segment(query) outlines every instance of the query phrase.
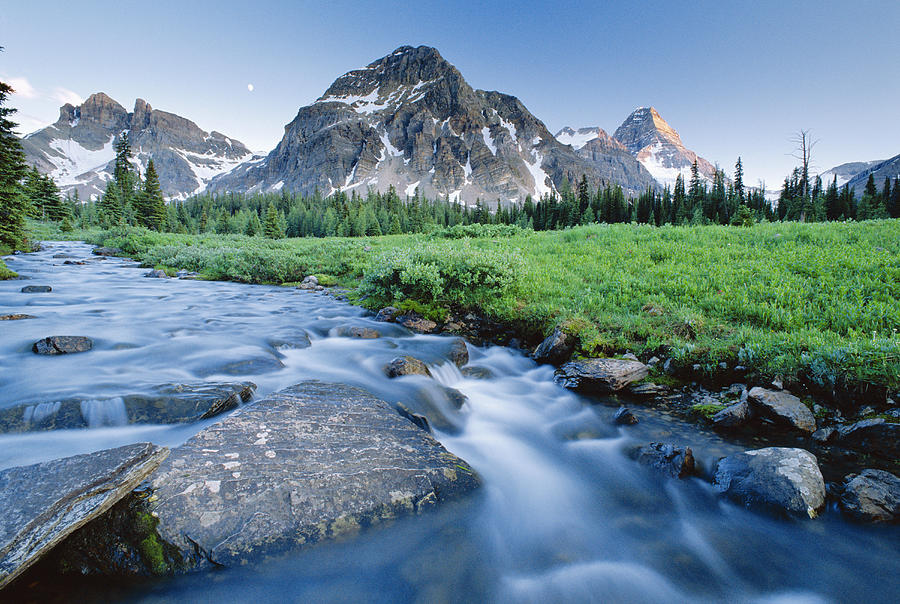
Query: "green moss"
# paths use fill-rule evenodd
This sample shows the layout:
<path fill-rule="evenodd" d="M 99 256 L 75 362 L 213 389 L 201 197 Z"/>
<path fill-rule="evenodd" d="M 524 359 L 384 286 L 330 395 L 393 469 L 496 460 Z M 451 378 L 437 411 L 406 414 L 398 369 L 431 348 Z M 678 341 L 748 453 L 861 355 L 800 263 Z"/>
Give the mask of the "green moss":
<path fill-rule="evenodd" d="M 145 562 L 154 574 L 161 575 L 166 573 L 169 568 L 165 560 L 163 548 L 156 535 L 152 534 L 143 539 L 140 543 L 141 552 Z"/>
<path fill-rule="evenodd" d="M 5 263 L 0 258 L 0 280 L 4 280 L 13 279 L 19 276 L 13 271 L 9 270 Z"/>
<path fill-rule="evenodd" d="M 326 274 L 319 273 L 314 275 L 317 279 L 319 284 L 325 287 L 330 287 L 338 285 L 339 281 L 336 277 Z"/>
<path fill-rule="evenodd" d="M 721 404 L 696 404 L 691 407 L 691 411 L 695 414 L 699 415 L 708 419 L 710 419 L 718 412 L 726 408 L 726 406 Z"/>

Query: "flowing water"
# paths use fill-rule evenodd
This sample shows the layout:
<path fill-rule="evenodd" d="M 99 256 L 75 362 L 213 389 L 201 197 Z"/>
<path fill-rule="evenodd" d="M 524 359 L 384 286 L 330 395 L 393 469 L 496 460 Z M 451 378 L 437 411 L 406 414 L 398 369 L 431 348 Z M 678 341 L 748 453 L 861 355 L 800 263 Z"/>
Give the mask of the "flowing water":
<path fill-rule="evenodd" d="M 896 601 L 900 594 L 900 532 L 897 527 L 865 527 L 847 523 L 831 508 L 815 521 L 781 521 L 752 513 L 719 499 L 703 479 L 672 481 L 638 465 L 627 454 L 629 447 L 654 441 L 689 444 L 707 471 L 717 458 L 741 449 L 661 411 L 632 406 L 641 423 L 624 428 L 611 425 L 618 401 L 588 401 L 553 384 L 551 368 L 538 366 L 518 351 L 500 347 L 470 348 L 471 365 L 490 370 L 490 379 L 466 378 L 447 359 L 449 337 L 415 335 L 397 326 L 374 322 L 369 313 L 319 293 L 277 287 L 141 277 L 146 270 L 123 259 L 97 260 L 83 243 L 52 243 L 43 252 L 13 257 L 8 266 L 31 280 L 0 282 L 0 314 L 28 313 L 39 319 L 0 322 L 0 407 L 27 405 L 22 413 L 38 419 L 52 413 L 59 400 L 79 397 L 87 429 L 0 435 L 0 469 L 141 441 L 177 446 L 213 420 L 177 425 L 127 425 L 122 396 L 145 392 L 160 384 L 251 380 L 258 385 L 257 398 L 308 378 L 362 386 L 388 402 L 402 401 L 446 428 L 435 433 L 444 446 L 470 463 L 485 480 L 478 495 L 426 515 L 404 519 L 344 542 L 326 544 L 257 565 L 166 580 L 79 585 L 94 600 L 222 602 L 235 601 L 472 602 L 647 602 L 714 601 L 761 602 Z M 30 344 L 48 335 L 86 335 L 95 341 L 90 353 L 56 357 L 33 355 Z M 382 373 L 383 364 L 406 353 L 427 361 L 437 381 L 418 376 L 389 380 Z M 339 337 L 339 327 L 375 327 L 383 337 L 368 340 Z M 435 382 L 464 392 L 469 401 L 457 412 Z M 24 284 L 52 285 L 52 294 L 20 294 Z M 86 265 L 64 265 L 60 252 L 88 261 Z M 297 347 L 306 333 L 311 346 Z"/>

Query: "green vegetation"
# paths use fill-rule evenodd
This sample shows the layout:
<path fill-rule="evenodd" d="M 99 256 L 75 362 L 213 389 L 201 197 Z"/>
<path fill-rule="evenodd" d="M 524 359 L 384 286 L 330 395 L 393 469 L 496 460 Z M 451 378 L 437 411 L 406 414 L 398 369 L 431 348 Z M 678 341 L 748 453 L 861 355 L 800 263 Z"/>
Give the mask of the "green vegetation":
<path fill-rule="evenodd" d="M 535 232 L 523 229 L 508 237 L 446 239 L 442 233 L 364 238 L 313 238 L 270 240 L 259 237 L 161 234 L 139 229 L 120 229 L 93 236 L 93 242 L 119 247 L 147 264 L 195 270 L 209 278 L 247 282 L 290 283 L 310 274 L 330 275 L 344 286 L 358 285 L 359 302 L 373 309 L 386 304 L 420 308 L 433 317 L 472 310 L 507 323 L 532 336 L 548 333 L 558 323 L 579 338 L 581 355 L 612 355 L 626 351 L 669 356 L 679 368 L 699 364 L 712 375 L 720 362 L 743 365 L 760 374 L 799 380 L 825 387 L 900 387 L 900 220 L 855 223 L 765 223 L 742 229 L 719 226 L 658 228 L 636 225 L 589 225 L 556 232 Z"/>
<path fill-rule="evenodd" d="M 707 419 L 710 419 L 720 411 L 721 411 L 727 407 L 722 404 L 705 404 L 699 403 L 691 406 L 691 411 L 695 414 L 703 417 Z"/>
<path fill-rule="evenodd" d="M 0 280 L 5 280 L 17 278 L 18 274 L 13 271 L 9 270 L 7 266 L 4 261 L 0 258 Z"/>

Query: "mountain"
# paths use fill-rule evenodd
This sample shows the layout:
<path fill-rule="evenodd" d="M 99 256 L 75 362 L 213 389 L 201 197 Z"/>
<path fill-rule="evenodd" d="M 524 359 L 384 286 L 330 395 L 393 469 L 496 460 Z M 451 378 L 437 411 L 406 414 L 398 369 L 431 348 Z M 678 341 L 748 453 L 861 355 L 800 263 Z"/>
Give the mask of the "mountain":
<path fill-rule="evenodd" d="M 686 185 L 690 179 L 691 164 L 697 159 L 700 175 L 709 181 L 714 178 L 715 168 L 711 163 L 684 146 L 677 131 L 668 124 L 653 107 L 640 107 L 632 112 L 613 134 L 613 138 L 624 146 L 653 176 L 657 181 L 673 187 L 677 176 L 683 174 Z"/>
<path fill-rule="evenodd" d="M 143 173 L 149 160 L 153 158 L 164 195 L 170 198 L 182 198 L 203 191 L 212 177 L 230 170 L 243 162 L 251 161 L 255 158 L 242 143 L 217 132 L 207 133 L 191 121 L 174 114 L 154 109 L 142 99 L 137 99 L 131 113 L 104 93 L 94 93 L 79 107 L 68 104 L 61 107 L 58 122 L 25 136 L 22 141 L 27 163 L 52 176 L 64 193 L 77 190 L 82 199 L 95 198 L 105 190 L 107 180 L 112 178 L 114 162 L 114 141 L 124 131 L 128 131 L 136 168 Z"/>
<path fill-rule="evenodd" d="M 874 160 L 876 161 L 853 162 L 845 163 L 818 174 L 822 180 L 823 186 L 827 187 L 833 180 L 837 175 L 837 186 L 840 187 L 851 180 L 857 175 L 875 166 L 884 162 L 886 160 Z"/>
<path fill-rule="evenodd" d="M 642 190 L 650 186 L 658 186 L 657 182 L 653 180 L 652 174 L 639 162 L 634 157 L 625 146 L 610 136 L 602 129 L 598 127 L 582 128 L 576 131 L 569 127 L 565 127 L 556 134 L 555 138 L 562 144 L 571 145 L 578 155 L 592 163 L 604 172 L 612 182 L 624 182 L 635 183 L 639 182 L 643 185 Z"/>
<path fill-rule="evenodd" d="M 857 200 L 862 197 L 869 175 L 873 175 L 875 184 L 878 191 L 881 193 L 885 178 L 890 178 L 893 184 L 894 178 L 900 178 L 900 154 L 889 159 L 878 162 L 861 162 L 869 165 L 862 170 L 855 174 L 849 179 L 847 183 L 851 190 L 855 191 Z M 823 179 L 823 185 L 827 183 Z"/>
<path fill-rule="evenodd" d="M 512 95 L 473 89 L 458 71 L 433 48 L 405 46 L 367 66 L 342 75 L 313 104 L 300 108 L 277 147 L 262 161 L 240 167 L 211 181 L 211 191 L 276 191 L 283 188 L 308 194 L 318 190 L 325 196 L 339 190 L 364 192 L 370 187 L 383 192 L 393 185 L 400 195 L 413 195 L 416 189 L 428 197 L 442 196 L 471 203 L 480 198 L 491 203 L 500 198 L 505 203 L 548 193 L 560 187 L 565 178 L 574 183 L 584 174 L 594 186 L 614 181 L 630 191 L 642 190 L 654 180 L 632 157 L 627 170 L 577 154 L 574 149 L 557 141 L 542 123 Z"/>

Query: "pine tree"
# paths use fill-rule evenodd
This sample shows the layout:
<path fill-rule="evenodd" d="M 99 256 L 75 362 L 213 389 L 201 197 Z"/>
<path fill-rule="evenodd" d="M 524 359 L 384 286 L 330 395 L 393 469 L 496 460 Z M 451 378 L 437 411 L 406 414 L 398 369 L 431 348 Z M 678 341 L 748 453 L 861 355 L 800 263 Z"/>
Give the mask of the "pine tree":
<path fill-rule="evenodd" d="M 166 207 L 153 159 L 149 159 L 146 175 L 141 192 L 141 201 L 137 217 L 141 224 L 149 228 L 156 230 L 161 230 L 164 225 L 166 217 Z"/>
<path fill-rule="evenodd" d="M 274 203 L 270 202 L 267 208 L 264 229 L 264 233 L 267 238 L 278 239 L 284 237 L 284 231 L 279 221 L 278 211 L 276 209 Z"/>
<path fill-rule="evenodd" d="M 891 218 L 900 218 L 900 177 L 895 177 L 890 200 L 886 202 L 886 210 Z"/>
<path fill-rule="evenodd" d="M 743 177 L 743 169 L 741 157 L 739 156 L 735 165 L 734 180 L 734 192 L 739 204 L 743 204 L 745 200 Z"/>
<path fill-rule="evenodd" d="M 115 155 L 114 178 L 120 193 L 120 200 L 123 211 L 136 204 L 134 211 L 137 216 L 144 216 L 147 212 L 143 207 L 143 199 L 135 200 L 136 179 L 130 161 L 132 153 L 127 132 L 123 132 L 117 140 L 115 146 Z"/>
<path fill-rule="evenodd" d="M 24 157 L 20 142 L 14 131 L 17 124 L 8 117 L 17 110 L 4 106 L 6 99 L 13 90 L 8 84 L 0 81 L 0 247 L 15 248 L 21 245 L 25 240 L 24 222 L 28 204 L 27 198 L 23 193 L 20 183 L 25 176 L 26 169 Z"/>
<path fill-rule="evenodd" d="M 97 206 L 98 215 L 102 226 L 109 226 L 121 224 L 124 219 L 124 214 L 120 190 L 113 180 L 107 181 L 106 189 Z"/>

